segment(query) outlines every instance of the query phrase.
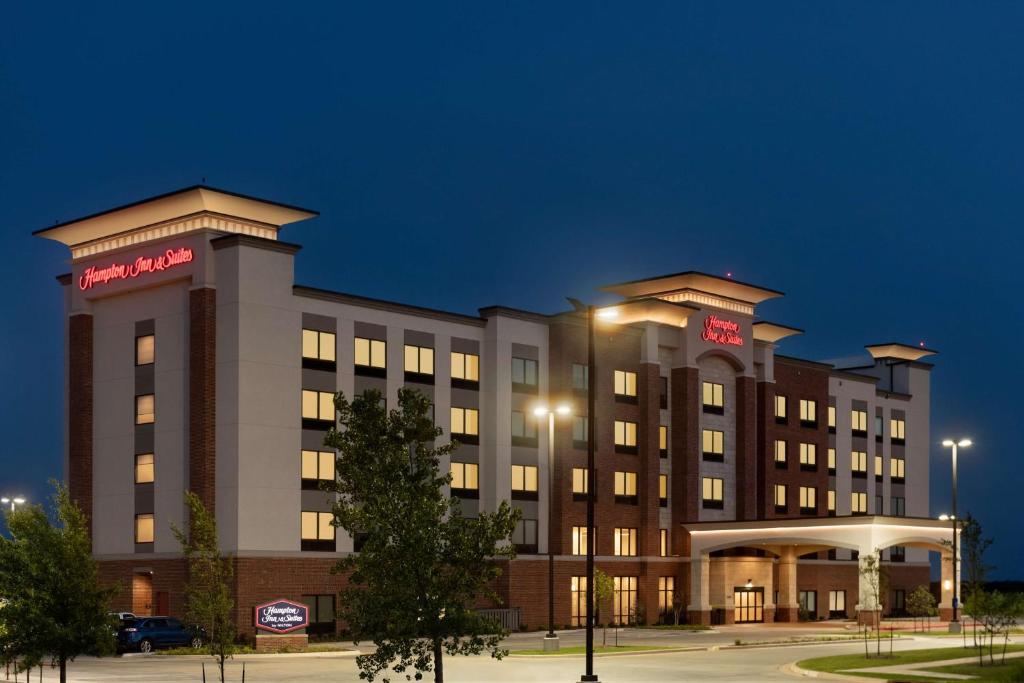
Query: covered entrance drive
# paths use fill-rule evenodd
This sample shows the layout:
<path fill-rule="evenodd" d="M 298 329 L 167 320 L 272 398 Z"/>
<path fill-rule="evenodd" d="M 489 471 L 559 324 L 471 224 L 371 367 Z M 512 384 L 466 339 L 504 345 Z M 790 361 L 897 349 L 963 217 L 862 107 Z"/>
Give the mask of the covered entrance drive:
<path fill-rule="evenodd" d="M 942 557 L 940 615 L 945 616 L 951 612 L 953 591 L 950 543 L 952 534 L 949 524 L 935 519 L 875 516 L 848 516 L 827 518 L 733 522 L 703 522 L 683 525 L 690 535 L 691 588 L 688 609 L 691 623 L 711 624 L 713 612 L 736 623 L 764 621 L 796 621 L 801 607 L 827 598 L 830 614 L 854 617 L 865 623 L 875 622 L 883 607 L 876 600 L 869 583 L 860 573 L 867 559 L 893 547 L 914 547 L 939 552 Z M 798 592 L 797 560 L 800 556 L 838 548 L 856 552 L 857 562 L 834 570 L 846 569 L 853 581 L 849 592 L 837 589 L 819 597 L 814 591 Z"/>

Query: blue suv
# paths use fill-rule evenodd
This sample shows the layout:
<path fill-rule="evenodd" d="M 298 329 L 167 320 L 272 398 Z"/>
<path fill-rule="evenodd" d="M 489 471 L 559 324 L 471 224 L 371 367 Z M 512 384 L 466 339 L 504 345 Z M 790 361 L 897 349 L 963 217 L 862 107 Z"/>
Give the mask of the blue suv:
<path fill-rule="evenodd" d="M 147 653 L 159 648 L 168 648 L 189 646 L 195 648 L 201 647 L 203 643 L 202 632 L 195 628 L 186 627 L 177 619 L 164 616 L 140 617 L 133 620 L 125 620 L 123 627 L 117 632 L 117 648 L 119 652 L 132 651 Z"/>

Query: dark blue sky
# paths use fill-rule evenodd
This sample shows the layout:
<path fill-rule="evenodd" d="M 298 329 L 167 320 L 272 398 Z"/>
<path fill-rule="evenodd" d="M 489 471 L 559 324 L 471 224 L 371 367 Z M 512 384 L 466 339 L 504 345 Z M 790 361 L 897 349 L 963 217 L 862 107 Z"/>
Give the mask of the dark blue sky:
<path fill-rule="evenodd" d="M 461 312 L 496 303 L 548 312 L 563 308 L 565 294 L 589 298 L 600 284 L 689 269 L 725 273 L 788 293 L 760 310 L 767 318 L 807 329 L 806 335 L 784 342 L 781 352 L 815 359 L 849 355 L 871 341 L 923 341 L 940 351 L 933 376 L 933 513 L 948 507 L 949 459 L 937 444 L 943 435 L 968 434 L 977 444 L 962 457 L 961 500 L 997 539 L 991 555 L 1001 577 L 1024 578 L 1016 566 L 1024 557 L 1017 538 L 1021 486 L 1020 349 L 1021 199 L 1024 195 L 1024 52 L 1020 39 L 1024 4 L 900 3 L 515 3 L 515 9 L 484 3 L 386 5 L 377 8 L 272 3 L 140 5 L 13 3 L 0 24 L 0 224 L 6 253 L 0 284 L 6 295 L 0 338 L 0 427 L 5 433 L 0 491 L 27 491 L 38 499 L 45 479 L 59 472 L 62 424 L 61 294 L 53 276 L 67 269 L 65 247 L 28 236 L 32 229 L 197 182 L 320 209 L 322 218 L 287 229 L 282 238 L 305 245 L 297 260 L 298 282 Z"/>

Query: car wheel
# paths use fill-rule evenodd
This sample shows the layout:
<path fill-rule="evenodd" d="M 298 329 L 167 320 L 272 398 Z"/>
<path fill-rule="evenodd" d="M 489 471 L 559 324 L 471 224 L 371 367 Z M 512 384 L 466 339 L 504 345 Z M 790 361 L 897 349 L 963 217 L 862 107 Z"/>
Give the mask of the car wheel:
<path fill-rule="evenodd" d="M 197 649 L 201 648 L 203 644 L 201 638 L 197 636 L 195 636 L 191 639 L 190 644 L 193 649 Z"/>
<path fill-rule="evenodd" d="M 140 642 L 139 648 L 140 652 L 145 653 L 151 653 L 153 649 L 153 645 L 152 641 L 148 639 L 145 639 Z"/>

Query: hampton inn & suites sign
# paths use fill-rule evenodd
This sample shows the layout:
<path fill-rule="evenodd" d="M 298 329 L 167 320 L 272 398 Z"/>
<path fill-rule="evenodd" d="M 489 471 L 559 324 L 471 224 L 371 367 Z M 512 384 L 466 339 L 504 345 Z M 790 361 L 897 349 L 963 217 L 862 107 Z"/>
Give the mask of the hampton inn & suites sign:
<path fill-rule="evenodd" d="M 140 256 L 134 262 L 120 263 L 113 263 L 103 266 L 91 266 L 85 269 L 78 282 L 79 290 L 86 291 L 97 285 L 106 284 L 113 281 L 133 279 L 147 273 L 163 271 L 191 262 L 194 258 L 193 249 L 183 247 L 175 249 L 169 249 L 164 252 L 150 257 Z"/>
<path fill-rule="evenodd" d="M 705 341 L 726 345 L 739 346 L 743 346 L 744 341 L 740 333 L 740 324 L 734 321 L 724 319 L 712 314 L 705 318 L 701 338 Z"/>

